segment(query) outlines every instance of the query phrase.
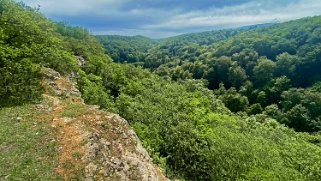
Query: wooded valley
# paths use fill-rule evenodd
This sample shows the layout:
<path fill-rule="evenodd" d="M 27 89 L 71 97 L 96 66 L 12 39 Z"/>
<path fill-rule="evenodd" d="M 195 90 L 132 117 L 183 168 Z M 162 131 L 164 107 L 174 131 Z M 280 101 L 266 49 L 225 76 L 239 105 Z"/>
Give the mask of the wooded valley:
<path fill-rule="evenodd" d="M 93 36 L 83 27 L 74 27 L 47 19 L 38 10 L 10 0 L 0 0 L 0 109 L 35 103 L 42 99 L 43 88 L 41 81 L 44 75 L 42 71 L 44 67 L 53 69 L 64 75 L 72 75 L 72 80 L 76 82 L 83 98 L 87 104 L 99 105 L 101 109 L 118 114 L 128 121 L 153 159 L 169 179 L 198 180 L 321 180 L 321 17 L 310 17 L 284 23 L 273 24 L 268 26 L 221 30 L 188 34 L 156 40 L 140 36 L 129 37 L 117 36 Z M 0 170 L 7 165 L 0 160 Z M 0 145 L 5 141 L 0 139 Z"/>

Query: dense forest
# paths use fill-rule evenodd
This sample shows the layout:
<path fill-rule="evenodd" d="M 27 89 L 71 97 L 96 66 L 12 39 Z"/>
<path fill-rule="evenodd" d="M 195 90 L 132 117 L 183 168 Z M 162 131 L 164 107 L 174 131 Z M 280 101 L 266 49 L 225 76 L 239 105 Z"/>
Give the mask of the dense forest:
<path fill-rule="evenodd" d="M 157 45 L 151 46 L 147 53 L 143 53 L 145 57 L 140 65 L 151 70 L 161 76 L 174 80 L 199 79 L 204 81 L 209 89 L 214 90 L 216 94 L 233 113 L 245 113 L 249 115 L 260 114 L 266 109 L 275 111 L 270 116 L 283 124 L 300 131 L 314 132 L 321 130 L 320 92 L 319 94 L 321 76 L 320 71 L 321 66 L 320 45 L 321 17 L 311 17 L 285 23 L 247 29 L 224 30 L 201 33 L 188 34 L 163 40 Z M 113 41 L 108 45 L 113 48 Z M 111 51 L 106 47 L 107 52 Z"/>
<path fill-rule="evenodd" d="M 154 163 L 159 165 L 169 179 L 197 180 L 321 180 L 321 137 L 320 132 L 321 106 L 320 60 L 321 44 L 320 33 L 321 17 L 307 18 L 291 22 L 264 27 L 246 29 L 226 30 L 189 34 L 157 41 L 139 37 L 99 37 L 103 45 L 85 29 L 51 21 L 43 16 L 38 10 L 10 0 L 0 0 L 0 108 L 36 102 L 40 99 L 43 89 L 41 82 L 43 75 L 42 69 L 47 66 L 76 81 L 86 103 L 99 105 L 101 109 L 117 113 L 127 119 L 153 158 Z"/>
<path fill-rule="evenodd" d="M 136 36 L 130 37 L 115 35 L 106 36 L 102 35 L 98 35 L 96 36 L 103 44 L 105 49 L 108 50 L 108 55 L 114 60 L 121 63 L 126 62 L 139 64 L 139 62 L 144 62 L 145 55 L 150 47 L 156 45 L 158 41 L 142 36 Z M 105 43 L 102 42 L 107 42 Z"/>

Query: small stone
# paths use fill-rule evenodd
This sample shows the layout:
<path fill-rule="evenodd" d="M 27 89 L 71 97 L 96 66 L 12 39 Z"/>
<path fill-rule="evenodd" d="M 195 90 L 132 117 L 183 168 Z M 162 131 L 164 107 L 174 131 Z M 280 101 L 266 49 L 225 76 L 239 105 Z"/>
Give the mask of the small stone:
<path fill-rule="evenodd" d="M 121 160 L 119 159 L 115 159 L 111 161 L 112 165 L 111 165 L 114 169 L 119 171 L 123 169 L 123 164 Z"/>
<path fill-rule="evenodd" d="M 74 118 L 65 117 L 64 118 L 63 117 L 64 123 L 68 123 L 74 120 L 72 119 Z"/>
<path fill-rule="evenodd" d="M 107 148 L 112 144 L 106 140 L 107 139 L 101 138 L 100 141 L 101 145 L 102 144 L 105 149 L 109 149 Z"/>
<path fill-rule="evenodd" d="M 101 136 L 97 133 L 89 133 L 88 135 L 88 139 L 93 140 L 98 140 L 100 137 Z"/>
<path fill-rule="evenodd" d="M 131 129 L 127 131 L 129 132 L 127 134 L 131 137 L 136 137 L 136 133 Z"/>
<path fill-rule="evenodd" d="M 108 177 L 108 170 L 104 169 L 105 170 L 100 170 L 99 173 L 100 174 L 104 176 L 104 177 Z"/>
<path fill-rule="evenodd" d="M 85 59 L 83 57 L 79 56 L 77 56 L 77 60 L 76 58 L 77 63 L 80 67 L 84 65 L 85 63 Z"/>
<path fill-rule="evenodd" d="M 128 137 L 124 132 L 122 137 L 124 138 L 122 139 L 128 139 Z"/>
<path fill-rule="evenodd" d="M 17 117 L 16 120 L 17 121 L 19 122 L 23 120 L 22 117 Z"/>
<path fill-rule="evenodd" d="M 97 155 L 99 150 L 99 148 L 98 144 L 94 143 L 87 143 L 85 147 L 86 147 L 86 152 L 82 159 L 82 160 L 87 161 L 94 159 Z"/>
<path fill-rule="evenodd" d="M 90 109 L 95 109 L 93 110 L 100 109 L 100 106 L 98 105 L 89 105 Z"/>
<path fill-rule="evenodd" d="M 55 86 L 57 84 L 55 82 L 51 81 L 50 80 L 48 84 L 51 86 Z"/>
<path fill-rule="evenodd" d="M 85 175 L 88 179 L 88 177 L 93 177 L 95 172 L 96 172 L 97 168 L 97 166 L 92 163 L 89 163 L 85 168 Z"/>

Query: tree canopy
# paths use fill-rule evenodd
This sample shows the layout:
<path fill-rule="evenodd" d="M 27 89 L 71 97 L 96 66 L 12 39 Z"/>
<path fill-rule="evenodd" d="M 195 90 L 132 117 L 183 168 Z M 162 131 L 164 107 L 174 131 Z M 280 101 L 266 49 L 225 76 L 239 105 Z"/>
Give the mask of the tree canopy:
<path fill-rule="evenodd" d="M 155 42 L 142 37 L 136 37 L 133 44 L 129 38 L 114 37 L 113 43 L 122 41 L 122 45 L 112 45 L 107 50 L 86 29 L 50 21 L 36 10 L 10 0 L 1 0 L 0 7 L 0 106 L 13 106 L 41 99 L 42 87 L 42 67 L 51 68 L 69 77 L 75 81 L 86 103 L 99 105 L 101 109 L 115 112 L 127 119 L 152 157 L 154 162 L 160 166 L 168 178 L 189 180 L 321 180 L 321 144 L 320 125 L 321 121 L 320 44 L 320 17 L 307 18 L 282 24 L 248 29 L 215 31 L 185 35 Z M 125 56 L 118 56 L 124 45 Z M 116 59 L 112 60 L 105 52 L 109 53 Z M 115 54 L 108 52 L 115 49 Z M 137 62 L 141 62 L 141 66 L 137 66 Z M 131 61 L 131 57 L 138 58 Z"/>

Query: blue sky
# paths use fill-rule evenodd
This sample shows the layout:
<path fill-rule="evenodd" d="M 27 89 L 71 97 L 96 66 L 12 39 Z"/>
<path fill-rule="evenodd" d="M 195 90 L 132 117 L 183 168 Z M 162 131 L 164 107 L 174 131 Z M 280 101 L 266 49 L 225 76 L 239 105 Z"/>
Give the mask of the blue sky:
<path fill-rule="evenodd" d="M 86 27 L 90 31 L 95 34 L 142 35 L 155 38 L 167 37 L 189 32 L 195 32 L 227 28 L 231 28 L 277 21 L 286 21 L 303 17 L 310 16 L 321 15 L 321 0 L 21 0 L 26 4 L 32 7 L 40 6 L 40 11 L 53 20 L 65 22 L 70 25 L 74 25 Z"/>

